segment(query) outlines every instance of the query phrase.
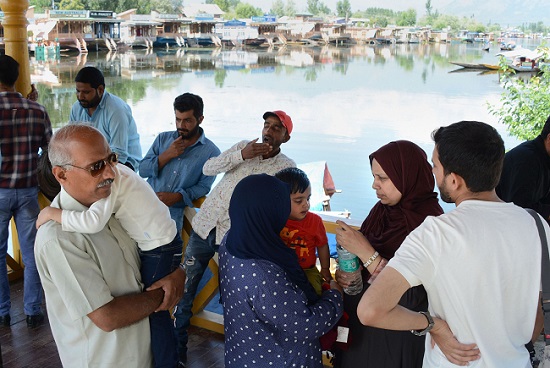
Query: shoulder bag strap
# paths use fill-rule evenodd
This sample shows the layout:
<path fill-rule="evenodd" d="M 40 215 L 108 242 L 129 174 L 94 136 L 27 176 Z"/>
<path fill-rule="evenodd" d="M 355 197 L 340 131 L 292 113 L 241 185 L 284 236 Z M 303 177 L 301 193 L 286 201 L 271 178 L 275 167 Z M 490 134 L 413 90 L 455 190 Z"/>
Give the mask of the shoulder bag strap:
<path fill-rule="evenodd" d="M 526 209 L 533 217 L 535 219 L 542 245 L 542 257 L 541 271 L 542 293 L 542 305 L 544 313 L 544 324 L 546 345 L 550 345 L 550 338 L 550 265 L 550 260 L 546 233 L 540 217 L 537 212 L 531 209 Z"/>

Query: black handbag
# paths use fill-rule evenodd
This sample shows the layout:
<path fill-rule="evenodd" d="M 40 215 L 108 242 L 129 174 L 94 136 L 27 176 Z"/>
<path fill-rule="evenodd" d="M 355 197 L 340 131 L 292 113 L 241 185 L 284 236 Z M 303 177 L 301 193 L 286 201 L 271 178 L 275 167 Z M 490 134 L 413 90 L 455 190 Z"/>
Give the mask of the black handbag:
<path fill-rule="evenodd" d="M 539 363 L 538 359 L 534 355 L 534 349 L 530 350 L 532 364 L 534 368 L 550 368 L 550 260 L 546 233 L 540 217 L 537 212 L 531 209 L 526 209 L 534 218 L 537 226 L 542 246 L 541 260 L 541 272 L 542 294 L 542 306 L 544 314 L 544 331 L 545 345 L 542 359 Z"/>

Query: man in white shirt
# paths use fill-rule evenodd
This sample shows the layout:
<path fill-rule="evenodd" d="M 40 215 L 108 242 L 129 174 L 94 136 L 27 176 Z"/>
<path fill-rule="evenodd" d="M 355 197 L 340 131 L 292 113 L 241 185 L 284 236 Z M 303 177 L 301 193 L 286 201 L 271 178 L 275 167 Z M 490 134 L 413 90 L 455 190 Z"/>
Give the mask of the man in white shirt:
<path fill-rule="evenodd" d="M 152 366 L 150 333 L 147 317 L 156 310 L 167 310 L 179 300 L 183 289 L 184 273 L 180 268 L 154 284 L 146 292 L 142 291 L 138 250 L 134 242 L 115 218 L 111 217 L 106 226 L 96 234 L 71 233 L 63 231 L 60 224 L 51 221 L 41 226 L 37 233 L 35 247 L 37 266 L 45 293 L 48 313 L 52 331 L 63 365 L 73 367 L 139 367 L 147 368 Z M 60 194 L 53 200 L 52 207 L 83 212 L 95 202 L 110 195 L 116 172 L 110 159 L 112 153 L 107 142 L 100 132 L 85 125 L 68 125 L 58 130 L 50 142 L 49 151 L 53 174 L 62 187 Z"/>
<path fill-rule="evenodd" d="M 363 296 L 358 307 L 358 315 L 362 323 L 374 327 L 397 330 L 410 330 L 415 334 L 428 334 L 423 367 L 447 367 L 462 365 L 473 367 L 531 367 L 529 354 L 524 345 L 540 333 L 540 326 L 534 328 L 536 319 L 541 316 L 539 296 L 541 261 L 541 243 L 534 219 L 524 209 L 499 199 L 494 190 L 499 180 L 504 154 L 504 143 L 493 127 L 480 122 L 464 121 L 437 129 L 433 134 L 435 145 L 432 159 L 433 169 L 442 199 L 447 202 L 456 204 L 456 209 L 438 217 L 429 217 L 407 237 L 392 259 Z M 407 289 L 422 284 L 428 293 L 429 311 L 416 313 L 399 306 L 398 301 Z M 349 251 L 368 258 L 361 250 L 350 247 Z M 545 223 L 547 234 L 550 229 Z"/>
<path fill-rule="evenodd" d="M 185 251 L 184 262 L 184 267 L 187 277 L 183 297 L 174 310 L 176 333 L 178 341 L 178 351 L 180 358 L 180 367 L 185 367 L 187 359 L 187 346 L 188 336 L 187 332 L 192 314 L 192 307 L 199 283 L 211 259 L 217 251 L 220 243 L 230 226 L 228 210 L 230 198 L 236 185 L 245 177 L 249 175 L 264 173 L 272 175 L 285 168 L 296 166 L 295 162 L 281 153 L 280 145 L 289 140 L 293 127 L 292 119 L 285 112 L 278 110 L 264 113 L 263 118 L 262 143 L 257 143 L 258 138 L 251 141 L 244 140 L 236 144 L 218 156 L 210 158 L 203 167 L 203 173 L 210 176 L 225 173 L 221 180 L 208 196 L 198 213 L 192 220 L 192 231 Z"/>

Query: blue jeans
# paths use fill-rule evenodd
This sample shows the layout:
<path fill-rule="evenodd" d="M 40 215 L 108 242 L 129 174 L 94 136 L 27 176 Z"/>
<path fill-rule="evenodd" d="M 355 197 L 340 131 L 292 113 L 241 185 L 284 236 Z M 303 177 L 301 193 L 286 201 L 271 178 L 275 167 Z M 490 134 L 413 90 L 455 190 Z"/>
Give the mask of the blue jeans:
<path fill-rule="evenodd" d="M 139 251 L 141 262 L 141 273 L 143 282 L 146 288 L 156 281 L 166 276 L 178 267 L 181 259 L 183 243 L 178 233 L 172 242 L 149 251 Z M 149 318 L 151 335 L 151 346 L 153 355 L 154 365 L 157 368 L 173 368 L 177 366 L 178 358 L 176 347 L 176 341 L 171 317 L 169 311 L 162 311 L 151 314 Z"/>
<path fill-rule="evenodd" d="M 177 347 L 180 361 L 186 362 L 187 355 L 188 329 L 192 315 L 192 308 L 197 289 L 210 260 L 218 250 L 219 245 L 215 244 L 216 234 L 215 227 L 208 235 L 206 240 L 202 238 L 192 230 L 186 249 L 184 260 L 184 268 L 186 272 L 186 280 L 183 297 L 179 302 L 173 312 L 177 343 Z"/>
<path fill-rule="evenodd" d="M 33 315 L 41 313 L 42 295 L 42 288 L 34 257 L 34 245 L 36 233 L 35 222 L 40 211 L 38 201 L 38 191 L 36 187 L 31 188 L 17 189 L 10 189 L 0 188 L 0 267 L 4 267 L 0 272 L 0 315 L 3 316 L 9 314 L 11 305 L 9 284 L 7 274 L 6 261 L 10 220 L 13 215 L 16 224 L 22 258 L 24 265 L 24 311 L 26 315 Z"/>

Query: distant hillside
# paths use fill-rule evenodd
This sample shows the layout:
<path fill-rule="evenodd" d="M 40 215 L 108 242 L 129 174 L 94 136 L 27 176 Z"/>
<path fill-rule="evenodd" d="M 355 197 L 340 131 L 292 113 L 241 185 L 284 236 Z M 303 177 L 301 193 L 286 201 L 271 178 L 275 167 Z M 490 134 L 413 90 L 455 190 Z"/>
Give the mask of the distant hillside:
<path fill-rule="evenodd" d="M 462 16 L 472 16 L 483 23 L 497 23 L 504 27 L 507 26 L 517 26 L 526 23 L 536 23 L 541 21 L 546 25 L 550 25 L 550 0 L 486 0 L 482 1 L 466 0 L 455 0 L 440 9 L 438 9 L 440 13 L 457 15 Z"/>

